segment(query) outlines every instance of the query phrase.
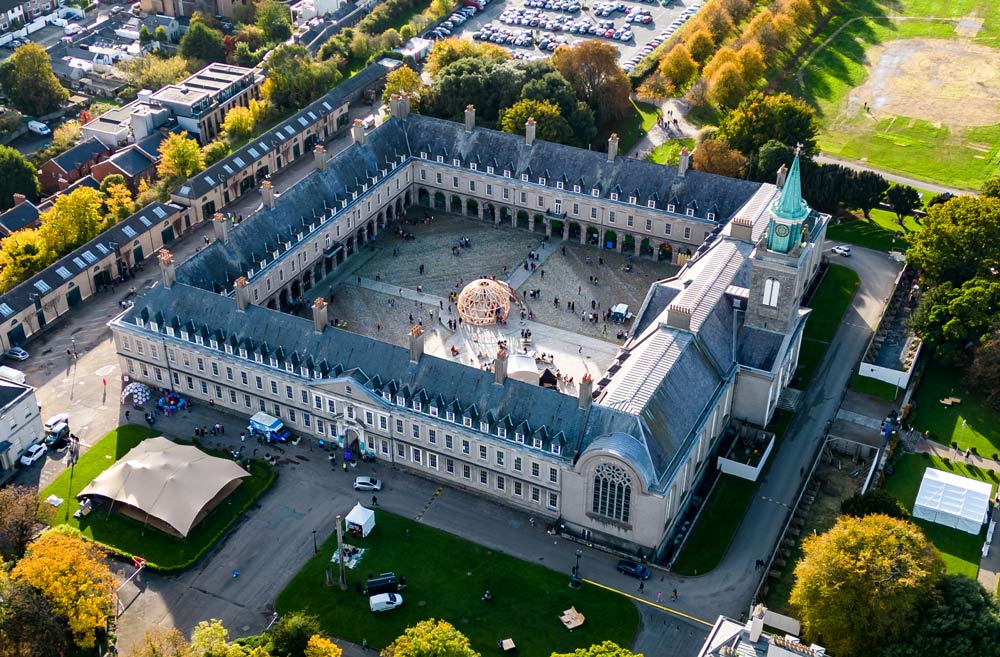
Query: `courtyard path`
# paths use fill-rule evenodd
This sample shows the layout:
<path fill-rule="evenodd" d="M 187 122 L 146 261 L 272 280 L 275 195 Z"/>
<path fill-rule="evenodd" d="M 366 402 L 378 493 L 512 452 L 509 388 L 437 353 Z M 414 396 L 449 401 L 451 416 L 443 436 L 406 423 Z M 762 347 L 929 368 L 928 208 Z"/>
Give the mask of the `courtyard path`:
<path fill-rule="evenodd" d="M 669 141 L 684 138 L 696 138 L 698 127 L 687 121 L 685 116 L 688 106 L 680 98 L 671 98 L 654 104 L 659 107 L 661 115 L 670 120 L 677 119 L 678 127 L 670 126 L 663 128 L 654 126 L 649 132 L 642 136 L 634 146 L 626 155 L 639 159 L 643 159 L 656 148 Z M 668 112 L 673 113 L 668 116 Z"/>

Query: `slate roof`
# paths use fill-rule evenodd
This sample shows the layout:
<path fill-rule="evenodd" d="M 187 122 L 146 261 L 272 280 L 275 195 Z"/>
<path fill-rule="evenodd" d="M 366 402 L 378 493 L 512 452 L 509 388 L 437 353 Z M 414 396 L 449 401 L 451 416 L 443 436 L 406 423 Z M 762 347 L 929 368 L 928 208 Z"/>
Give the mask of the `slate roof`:
<path fill-rule="evenodd" d="M 771 371 L 774 365 L 775 360 L 786 337 L 785 334 L 752 327 L 743 327 L 737 356 L 739 364 L 765 371 Z"/>
<path fill-rule="evenodd" d="M 161 143 L 168 138 L 169 134 L 161 130 L 155 130 L 153 133 L 135 142 L 135 146 L 150 156 L 157 160 L 159 159 L 159 150 Z"/>
<path fill-rule="evenodd" d="M 0 215 L 0 227 L 9 234 L 21 229 L 38 220 L 39 216 L 39 212 L 37 207 L 29 201 L 22 202 Z"/>
<path fill-rule="evenodd" d="M 139 175 L 155 164 L 157 161 L 138 148 L 133 146 L 122 150 L 111 156 L 108 161 L 112 163 L 128 177 L 134 177 Z"/>
<path fill-rule="evenodd" d="M 279 371 L 286 374 L 284 363 L 293 362 L 322 373 L 322 380 L 310 379 L 312 385 L 323 385 L 320 381 L 349 376 L 380 398 L 383 391 L 406 397 L 407 403 L 415 397 L 443 409 L 454 409 L 459 420 L 464 413 L 473 415 L 473 429 L 478 430 L 480 418 L 489 417 L 492 436 L 498 439 L 495 427 L 528 427 L 526 438 L 543 438 L 543 449 L 549 451 L 554 442 L 564 445 L 576 444 L 585 423 L 586 411 L 579 409 L 578 398 L 508 378 L 503 385 L 496 385 L 492 373 L 426 354 L 416 363 L 410 362 L 408 349 L 350 332 L 328 328 L 321 334 L 316 333 L 310 320 L 252 305 L 243 312 L 238 311 L 234 300 L 183 284 L 175 284 L 169 289 L 158 286 L 136 300 L 135 306 L 116 322 L 134 325 L 137 317 L 157 322 L 159 331 L 164 332 L 167 325 L 187 330 L 192 341 L 201 334 L 207 349 L 211 339 L 217 340 L 220 348 L 229 343 L 256 353 L 263 347 L 267 352 L 265 364 L 272 355 L 278 359 Z M 561 458 L 572 458 L 569 449 L 561 451 Z"/>
<path fill-rule="evenodd" d="M 0 380 L 0 409 L 4 409 L 10 404 L 20 398 L 29 388 L 27 385 L 19 384 L 13 381 L 5 380 Z"/>
<path fill-rule="evenodd" d="M 90 138 L 77 145 L 63 153 L 50 160 L 59 167 L 62 171 L 67 172 L 78 169 L 86 163 L 94 161 L 101 155 L 110 150 L 107 146 L 94 138 Z"/>

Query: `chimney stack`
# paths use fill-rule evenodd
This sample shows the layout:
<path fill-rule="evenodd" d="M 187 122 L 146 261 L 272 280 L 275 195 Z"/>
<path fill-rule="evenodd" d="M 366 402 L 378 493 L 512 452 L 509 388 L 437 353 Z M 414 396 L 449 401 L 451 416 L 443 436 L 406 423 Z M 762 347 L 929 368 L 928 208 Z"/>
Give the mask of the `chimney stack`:
<path fill-rule="evenodd" d="M 753 222 L 747 218 L 741 217 L 735 217 L 730 223 L 730 236 L 734 239 L 748 242 L 752 241 L 752 234 Z"/>
<path fill-rule="evenodd" d="M 406 119 L 410 112 L 410 108 L 411 104 L 410 97 L 409 93 L 403 92 L 400 97 L 400 101 L 399 110 L 400 118 Z"/>
<path fill-rule="evenodd" d="M 753 609 L 750 621 L 749 640 L 754 643 L 758 641 L 760 638 L 764 628 L 764 616 L 767 610 L 763 604 L 759 604 Z"/>
<path fill-rule="evenodd" d="M 164 288 L 171 288 L 176 279 L 176 267 L 172 255 L 168 249 L 161 249 L 159 253 L 159 259 Z"/>
<path fill-rule="evenodd" d="M 424 350 L 424 340 L 423 329 L 418 324 L 411 327 L 409 335 L 409 339 L 410 361 L 414 363 L 418 362 Z"/>
<path fill-rule="evenodd" d="M 318 297 L 315 301 L 312 306 L 314 326 L 314 331 L 322 334 L 328 324 L 328 305 L 322 297 Z"/>
<path fill-rule="evenodd" d="M 26 201 L 26 195 L 19 193 L 13 193 L 13 201 L 14 207 Z"/>
<path fill-rule="evenodd" d="M 498 352 L 494 361 L 494 365 L 495 385 L 503 385 L 507 377 L 508 365 L 508 355 L 506 349 L 500 349 Z"/>
<path fill-rule="evenodd" d="M 244 313 L 249 302 L 249 290 L 247 289 L 248 283 L 247 279 L 241 276 L 235 281 L 234 286 L 237 310 Z"/>
<path fill-rule="evenodd" d="M 685 145 L 682 149 L 679 155 L 678 172 L 678 177 L 684 178 L 689 168 L 691 154 L 688 148 Z"/>
<path fill-rule="evenodd" d="M 401 100 L 399 94 L 392 94 L 390 97 L 389 108 L 390 112 L 390 116 L 394 118 L 400 118 L 400 110 Z"/>
<path fill-rule="evenodd" d="M 261 185 L 261 191 L 264 205 L 266 208 L 273 209 L 275 205 L 275 198 L 273 185 L 269 180 L 265 180 Z"/>
<path fill-rule="evenodd" d="M 328 160 L 328 156 L 325 148 L 321 143 L 314 148 L 314 159 L 317 169 L 324 171 L 326 170 Z"/>
<path fill-rule="evenodd" d="M 354 142 L 364 146 L 365 140 L 365 128 L 362 120 L 359 118 L 354 120 L 352 128 L 352 137 Z"/>
<path fill-rule="evenodd" d="M 787 175 L 788 167 L 784 164 L 782 164 L 777 171 L 776 178 L 776 185 L 778 189 L 782 189 L 785 183 Z"/>
<path fill-rule="evenodd" d="M 228 243 L 229 238 L 230 222 L 228 218 L 223 214 L 219 212 L 215 212 L 213 219 L 213 226 L 215 238 L 224 243 Z"/>
<path fill-rule="evenodd" d="M 593 378 L 589 372 L 584 375 L 580 381 L 578 394 L 579 402 L 579 408 L 582 410 L 587 410 L 590 406 L 592 402 L 593 386 Z"/>
<path fill-rule="evenodd" d="M 526 122 L 525 127 L 526 131 L 525 136 L 525 146 L 531 147 L 535 139 L 536 129 L 536 123 L 534 117 L 529 117 Z"/>
<path fill-rule="evenodd" d="M 475 127 L 475 110 L 474 105 L 470 104 L 466 107 L 464 116 L 465 120 L 465 132 L 472 132 Z"/>
<path fill-rule="evenodd" d="M 608 162 L 613 162 L 618 154 L 619 138 L 617 133 L 612 133 L 608 141 L 608 145 L 607 158 Z"/>
<path fill-rule="evenodd" d="M 668 306 L 667 319 L 667 325 L 676 328 L 683 330 L 690 330 L 690 326 L 693 310 L 683 306 L 672 304 Z"/>

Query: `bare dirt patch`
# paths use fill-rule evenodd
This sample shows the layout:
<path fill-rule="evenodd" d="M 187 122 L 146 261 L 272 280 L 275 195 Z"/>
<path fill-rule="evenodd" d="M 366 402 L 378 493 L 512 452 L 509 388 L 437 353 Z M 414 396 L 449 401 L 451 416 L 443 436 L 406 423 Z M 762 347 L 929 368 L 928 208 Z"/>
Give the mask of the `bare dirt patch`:
<path fill-rule="evenodd" d="M 875 118 L 892 115 L 910 117 L 954 127 L 988 126 L 1000 123 L 1000 52 L 988 47 L 960 41 L 936 39 L 907 39 L 889 42 L 868 52 L 869 74 L 867 82 L 851 91 L 847 108 L 850 114 L 863 113 L 866 102 Z"/>

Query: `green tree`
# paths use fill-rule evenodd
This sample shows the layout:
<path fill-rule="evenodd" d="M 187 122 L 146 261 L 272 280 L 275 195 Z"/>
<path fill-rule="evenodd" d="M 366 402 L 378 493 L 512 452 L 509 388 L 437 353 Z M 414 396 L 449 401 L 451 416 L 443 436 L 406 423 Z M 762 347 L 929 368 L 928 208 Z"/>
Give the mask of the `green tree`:
<path fill-rule="evenodd" d="M 116 585 L 114 577 L 107 565 L 103 555 L 92 544 L 81 538 L 55 530 L 45 533 L 28 547 L 26 555 L 17 563 L 11 573 L 12 580 L 32 586 L 45 598 L 54 613 L 65 618 L 75 644 L 82 648 L 91 648 L 95 645 L 97 629 L 103 627 L 112 608 L 112 594 Z"/>
<path fill-rule="evenodd" d="M 139 36 L 140 42 L 145 44 L 151 42 L 153 39 L 153 34 L 145 24 L 140 27 Z"/>
<path fill-rule="evenodd" d="M 254 133 L 258 117 L 255 116 L 253 111 L 248 107 L 237 106 L 229 110 L 226 114 L 223 123 L 223 129 L 226 136 L 229 141 L 234 144 L 241 143 L 251 137 Z"/>
<path fill-rule="evenodd" d="M 41 271 L 53 261 L 54 257 L 43 238 L 39 229 L 21 229 L 0 240 L 0 292 L 6 292 L 30 276 Z"/>
<path fill-rule="evenodd" d="M 861 518 L 844 516 L 825 534 L 805 537 L 802 544 L 803 556 L 794 569 L 795 581 L 789 600 L 796 608 L 808 639 L 823 643 L 832 654 L 844 656 L 869 654 L 904 637 L 912 630 L 917 619 L 916 608 L 931 592 L 945 569 L 940 556 L 917 526 L 909 522 L 882 515 L 872 515 Z"/>
<path fill-rule="evenodd" d="M 522 66 L 530 79 L 523 85 L 520 95 L 522 100 L 548 101 L 557 105 L 562 117 L 566 119 L 572 131 L 572 136 L 567 143 L 583 148 L 589 147 L 597 132 L 595 117 L 594 113 L 587 104 L 577 99 L 573 89 L 562 75 L 548 62 L 532 62 Z"/>
<path fill-rule="evenodd" d="M 794 149 L 776 139 L 772 139 L 761 146 L 758 152 L 753 180 L 765 182 L 772 182 L 776 180 L 777 171 L 783 165 L 789 167 L 794 157 Z"/>
<path fill-rule="evenodd" d="M 13 194 L 18 193 L 25 195 L 28 199 L 33 201 L 38 198 L 40 187 L 37 179 L 36 170 L 17 150 L 7 146 L 0 145 L 0 210 L 5 210 L 13 207 Z"/>
<path fill-rule="evenodd" d="M 678 43 L 664 56 L 659 65 L 659 73 L 668 79 L 678 88 L 683 88 L 694 76 L 698 70 L 698 64 L 692 56 L 687 46 L 682 43 Z"/>
<path fill-rule="evenodd" d="M 23 555 L 38 525 L 52 517 L 52 506 L 40 504 L 37 491 L 25 486 L 9 486 L 0 489 L 0 556 L 7 559 L 18 559 Z"/>
<path fill-rule="evenodd" d="M 880 514 L 905 520 L 909 519 L 910 515 L 906 508 L 899 499 L 882 489 L 873 489 L 861 494 L 857 493 L 841 502 L 841 514 L 856 517 L 861 517 Z"/>
<path fill-rule="evenodd" d="M 388 104 L 392 95 L 406 93 L 410 94 L 410 105 L 411 111 L 416 112 L 419 108 L 419 98 L 423 85 L 419 75 L 408 66 L 404 65 L 387 74 L 383 95 L 383 103 Z"/>
<path fill-rule="evenodd" d="M 496 44 L 471 41 L 454 37 L 450 38 L 436 41 L 426 59 L 424 70 L 429 74 L 434 77 L 449 65 L 461 59 L 470 58 L 482 58 L 498 60 L 511 60 L 511 54 Z"/>
<path fill-rule="evenodd" d="M 267 41 L 272 43 L 283 42 L 291 36 L 291 16 L 287 6 L 274 0 L 264 0 L 256 5 L 256 26 L 262 30 Z"/>
<path fill-rule="evenodd" d="M 272 628 L 268 635 L 270 639 L 270 652 L 276 657 L 295 657 L 303 654 L 312 637 L 322 633 L 322 631 L 318 617 L 302 612 L 292 612 L 283 616 Z"/>
<path fill-rule="evenodd" d="M 10 580 L 0 561 L 0 657 L 49 657 L 69 653 L 69 636 L 66 625 L 51 608 L 47 600 L 34 588 L 24 583 Z"/>
<path fill-rule="evenodd" d="M 980 192 L 981 195 L 993 198 L 1000 198 L 1000 176 L 994 176 L 985 182 Z"/>
<path fill-rule="evenodd" d="M 49 251 L 58 256 L 62 255 L 88 241 L 114 223 L 113 217 L 102 217 L 103 199 L 98 191 L 87 187 L 79 187 L 68 194 L 59 195 L 51 208 L 41 214 L 39 231 Z"/>
<path fill-rule="evenodd" d="M 992 334 L 974 349 L 972 360 L 966 371 L 965 382 L 970 388 L 979 391 L 993 409 L 1000 409 L 1000 329 L 995 329 Z"/>
<path fill-rule="evenodd" d="M 525 82 L 524 70 L 515 61 L 470 57 L 458 60 L 444 68 L 437 77 L 435 84 L 427 89 L 421 100 L 423 113 L 438 117 L 460 119 L 470 99 L 475 103 L 478 122 L 497 122 L 500 110 L 517 102 Z"/>
<path fill-rule="evenodd" d="M 148 53 L 140 57 L 118 63 L 117 67 L 125 76 L 130 86 L 135 89 L 149 89 L 154 90 L 178 82 L 191 74 L 188 63 L 183 57 L 176 56 L 163 58 L 151 53 Z"/>
<path fill-rule="evenodd" d="M 916 611 L 921 620 L 912 631 L 896 643 L 887 647 L 880 657 L 925 657 L 931 655 L 935 657 L 1000 657 L 1000 610 L 997 605 L 997 599 L 982 587 L 979 582 L 964 576 L 949 575 L 942 578 L 936 585 L 933 594 L 922 601 Z"/>
<path fill-rule="evenodd" d="M 572 130 L 569 124 L 562 116 L 558 106 L 547 101 L 540 101 L 525 99 L 502 111 L 500 117 L 500 127 L 505 133 L 525 135 L 525 124 L 530 117 L 536 121 L 536 137 L 542 140 L 560 143 L 565 143 L 572 138 Z"/>
<path fill-rule="evenodd" d="M 58 108 L 69 96 L 69 92 L 61 85 L 53 73 L 48 53 L 41 45 L 31 42 L 16 49 L 13 55 L 0 66 L 0 83 L 3 87 L 11 104 L 26 115 L 43 115 Z"/>
<path fill-rule="evenodd" d="M 255 50 L 266 45 L 267 40 L 267 36 L 264 30 L 254 24 L 243 24 L 236 33 L 236 40 L 241 43 L 246 43 L 251 50 Z"/>
<path fill-rule="evenodd" d="M 933 286 L 922 293 L 917 308 L 910 319 L 910 325 L 928 344 L 938 347 L 939 353 L 947 357 L 957 357 L 969 347 L 974 347 L 989 339 L 990 334 L 997 323 L 997 309 L 1000 305 L 1000 282 L 994 277 L 977 276 L 959 285 L 955 285 L 949 281 Z"/>
<path fill-rule="evenodd" d="M 553 653 L 550 657 L 643 657 L 642 653 L 634 653 L 627 649 L 619 646 L 613 642 L 607 640 L 599 644 L 594 644 L 585 648 L 580 648 L 571 653 Z"/>
<path fill-rule="evenodd" d="M 928 213 L 922 223 L 922 229 L 912 235 L 908 258 L 933 284 L 948 281 L 959 285 L 976 276 L 992 276 L 994 270 L 1000 268 L 1000 242 L 995 238 L 1000 232 L 1000 198 L 962 196 L 928 208 Z"/>
<path fill-rule="evenodd" d="M 213 62 L 224 62 L 226 58 L 226 52 L 221 33 L 211 28 L 202 21 L 193 17 L 188 30 L 182 38 L 179 45 L 179 52 L 182 57 L 208 63 Z"/>
<path fill-rule="evenodd" d="M 435 657 L 480 657 L 480 654 L 473 649 L 467 637 L 446 621 L 431 618 L 409 628 L 391 644 L 382 651 L 382 657 L 427 657 L 431 654 Z"/>
<path fill-rule="evenodd" d="M 861 210 L 865 218 L 870 218 L 870 212 L 881 203 L 889 186 L 888 182 L 877 172 L 864 170 L 854 172 L 852 183 L 848 189 L 849 193 L 842 199 L 845 205 L 852 208 L 856 208 Z"/>
<path fill-rule="evenodd" d="M 885 192 L 886 200 L 896 215 L 900 225 L 904 225 L 904 218 L 912 213 L 915 209 L 919 208 L 920 202 L 920 194 L 916 189 L 908 185 L 894 184 Z"/>
<path fill-rule="evenodd" d="M 154 40 L 159 43 L 167 43 L 169 39 L 166 31 L 163 26 L 158 26 L 154 32 Z"/>
<path fill-rule="evenodd" d="M 267 78 L 263 86 L 262 93 L 276 111 L 282 112 L 300 109 L 340 81 L 341 75 L 333 62 L 315 62 L 303 46 L 284 44 L 274 49 L 265 67 Z"/>
<path fill-rule="evenodd" d="M 719 126 L 720 136 L 748 157 L 753 157 L 766 142 L 774 140 L 791 145 L 802 143 L 805 154 L 810 154 L 815 148 L 815 140 L 819 125 L 813 108 L 803 101 L 784 93 L 770 95 L 757 91 L 751 91 L 739 104 L 722 119 Z"/>
<path fill-rule="evenodd" d="M 589 40 L 573 47 L 564 46 L 557 48 L 552 57 L 552 63 L 573 89 L 579 101 L 584 102 L 593 110 L 598 124 L 602 126 L 623 118 L 630 108 L 631 84 L 628 77 L 617 64 L 618 51 L 613 45 L 595 40 Z"/>
<path fill-rule="evenodd" d="M 125 178 L 122 174 L 109 174 L 100 182 L 100 193 L 106 196 L 109 188 L 115 185 L 127 185 L 127 182 Z"/>
<path fill-rule="evenodd" d="M 203 155 L 196 140 L 187 137 L 186 131 L 181 133 L 173 133 L 161 143 L 159 150 L 161 160 L 157 168 L 158 176 L 172 184 L 178 184 L 204 169 L 205 165 Z"/>

